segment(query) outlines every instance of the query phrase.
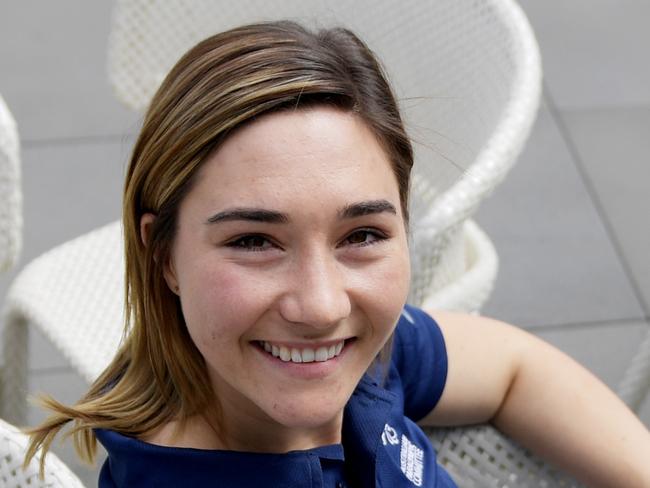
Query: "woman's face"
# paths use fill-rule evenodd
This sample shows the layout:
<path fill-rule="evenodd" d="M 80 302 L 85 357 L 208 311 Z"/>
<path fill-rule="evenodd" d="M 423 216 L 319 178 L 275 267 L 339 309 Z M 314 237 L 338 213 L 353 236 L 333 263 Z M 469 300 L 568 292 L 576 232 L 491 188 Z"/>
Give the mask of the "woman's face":
<path fill-rule="evenodd" d="M 291 450 L 340 441 L 342 411 L 356 385 L 391 334 L 406 299 L 409 280 L 407 240 L 396 179 L 386 155 L 366 125 L 355 115 L 331 108 L 315 108 L 267 115 L 235 132 L 204 164 L 197 176 L 196 183 L 179 208 L 177 233 L 166 275 L 169 285 L 178 292 L 189 333 L 204 358 L 222 410 L 230 444 L 252 450 Z"/>

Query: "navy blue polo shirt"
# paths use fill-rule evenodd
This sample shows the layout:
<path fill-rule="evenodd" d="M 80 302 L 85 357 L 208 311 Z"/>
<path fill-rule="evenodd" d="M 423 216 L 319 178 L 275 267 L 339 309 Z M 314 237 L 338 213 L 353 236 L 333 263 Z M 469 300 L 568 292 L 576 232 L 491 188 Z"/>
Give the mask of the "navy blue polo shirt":
<path fill-rule="evenodd" d="M 168 488 L 181 486 L 208 487 L 341 488 L 345 487 L 376 488 L 456 488 L 449 475 L 436 463 L 435 454 L 427 437 L 415 423 L 433 409 L 442 394 L 447 374 L 447 357 L 442 333 L 433 319 L 417 308 L 406 306 L 396 328 L 388 375 L 383 385 L 371 374 L 364 375 L 344 409 L 342 444 L 280 454 L 255 453 L 156 446 L 112 431 L 96 429 L 96 436 L 109 453 L 100 473 L 99 488 L 146 487 Z"/>

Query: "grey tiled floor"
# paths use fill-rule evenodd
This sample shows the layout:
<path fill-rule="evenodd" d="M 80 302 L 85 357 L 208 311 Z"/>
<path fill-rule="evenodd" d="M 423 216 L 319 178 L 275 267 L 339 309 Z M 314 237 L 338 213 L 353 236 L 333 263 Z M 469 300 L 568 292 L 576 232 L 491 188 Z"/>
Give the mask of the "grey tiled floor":
<path fill-rule="evenodd" d="M 501 269 L 495 293 L 483 312 L 532 330 L 577 358 L 610 385 L 615 386 L 637 344 L 650 327 L 650 225 L 650 60 L 646 54 L 650 39 L 650 3 L 644 0 L 575 0 L 566 3 L 527 0 L 521 2 L 539 36 L 546 76 L 544 102 L 528 146 L 509 178 L 481 208 L 476 218 L 494 240 L 501 258 Z M 20 267 L 45 250 L 118 217 L 122 174 L 139 120 L 113 99 L 104 70 L 110 10 L 110 2 L 0 0 L 0 90 L 17 119 L 23 143 L 25 243 Z M 30 362 L 30 391 L 48 391 L 64 401 L 74 401 L 86 387 L 61 357 L 37 334 L 33 334 Z M 95 484 L 96 470 L 81 467 L 68 447 L 56 448 L 91 487 Z M 15 273 L 0 277 L 0 301 Z M 650 426 L 650 406 L 646 405 L 641 417 Z M 32 408 L 28 419 L 35 422 L 42 414 Z"/>

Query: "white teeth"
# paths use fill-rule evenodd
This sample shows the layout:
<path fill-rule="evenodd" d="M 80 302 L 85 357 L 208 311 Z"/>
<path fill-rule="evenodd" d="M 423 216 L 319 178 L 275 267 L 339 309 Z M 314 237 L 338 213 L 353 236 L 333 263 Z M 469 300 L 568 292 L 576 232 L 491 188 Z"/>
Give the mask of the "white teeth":
<path fill-rule="evenodd" d="M 265 351 L 280 359 L 285 362 L 290 361 L 294 363 L 298 363 L 323 362 L 338 356 L 341 352 L 344 346 L 344 341 L 328 347 L 322 346 L 315 350 L 311 348 L 305 348 L 301 349 L 293 348 L 289 348 L 285 346 L 280 346 L 264 341 L 260 341 L 260 344 Z"/>
<path fill-rule="evenodd" d="M 315 360 L 321 362 L 326 361 L 327 359 L 328 348 L 325 347 L 321 347 L 316 350 L 315 356 Z"/>
<path fill-rule="evenodd" d="M 315 357 L 315 353 L 313 349 L 306 348 L 302 350 L 302 362 L 313 362 Z"/>
<path fill-rule="evenodd" d="M 291 361 L 295 363 L 300 363 L 302 362 L 302 358 L 301 354 L 299 350 L 294 348 L 295 349 L 291 349 Z"/>
<path fill-rule="evenodd" d="M 280 358 L 281 360 L 286 362 L 290 360 L 291 358 L 291 354 L 288 348 L 281 346 L 280 349 Z"/>

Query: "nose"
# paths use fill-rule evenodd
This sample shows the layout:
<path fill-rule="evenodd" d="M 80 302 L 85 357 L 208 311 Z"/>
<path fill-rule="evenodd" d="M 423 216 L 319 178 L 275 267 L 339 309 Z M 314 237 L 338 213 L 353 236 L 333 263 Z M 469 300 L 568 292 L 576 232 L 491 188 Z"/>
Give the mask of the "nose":
<path fill-rule="evenodd" d="M 292 323 L 305 325 L 317 328 L 325 328 L 333 326 L 351 314 L 351 304 L 344 276 L 344 272 L 335 258 L 325 251 L 320 253 L 313 253 L 293 263 L 289 275 L 285 277 L 289 285 L 286 292 L 280 301 L 280 312 L 284 319 Z"/>

